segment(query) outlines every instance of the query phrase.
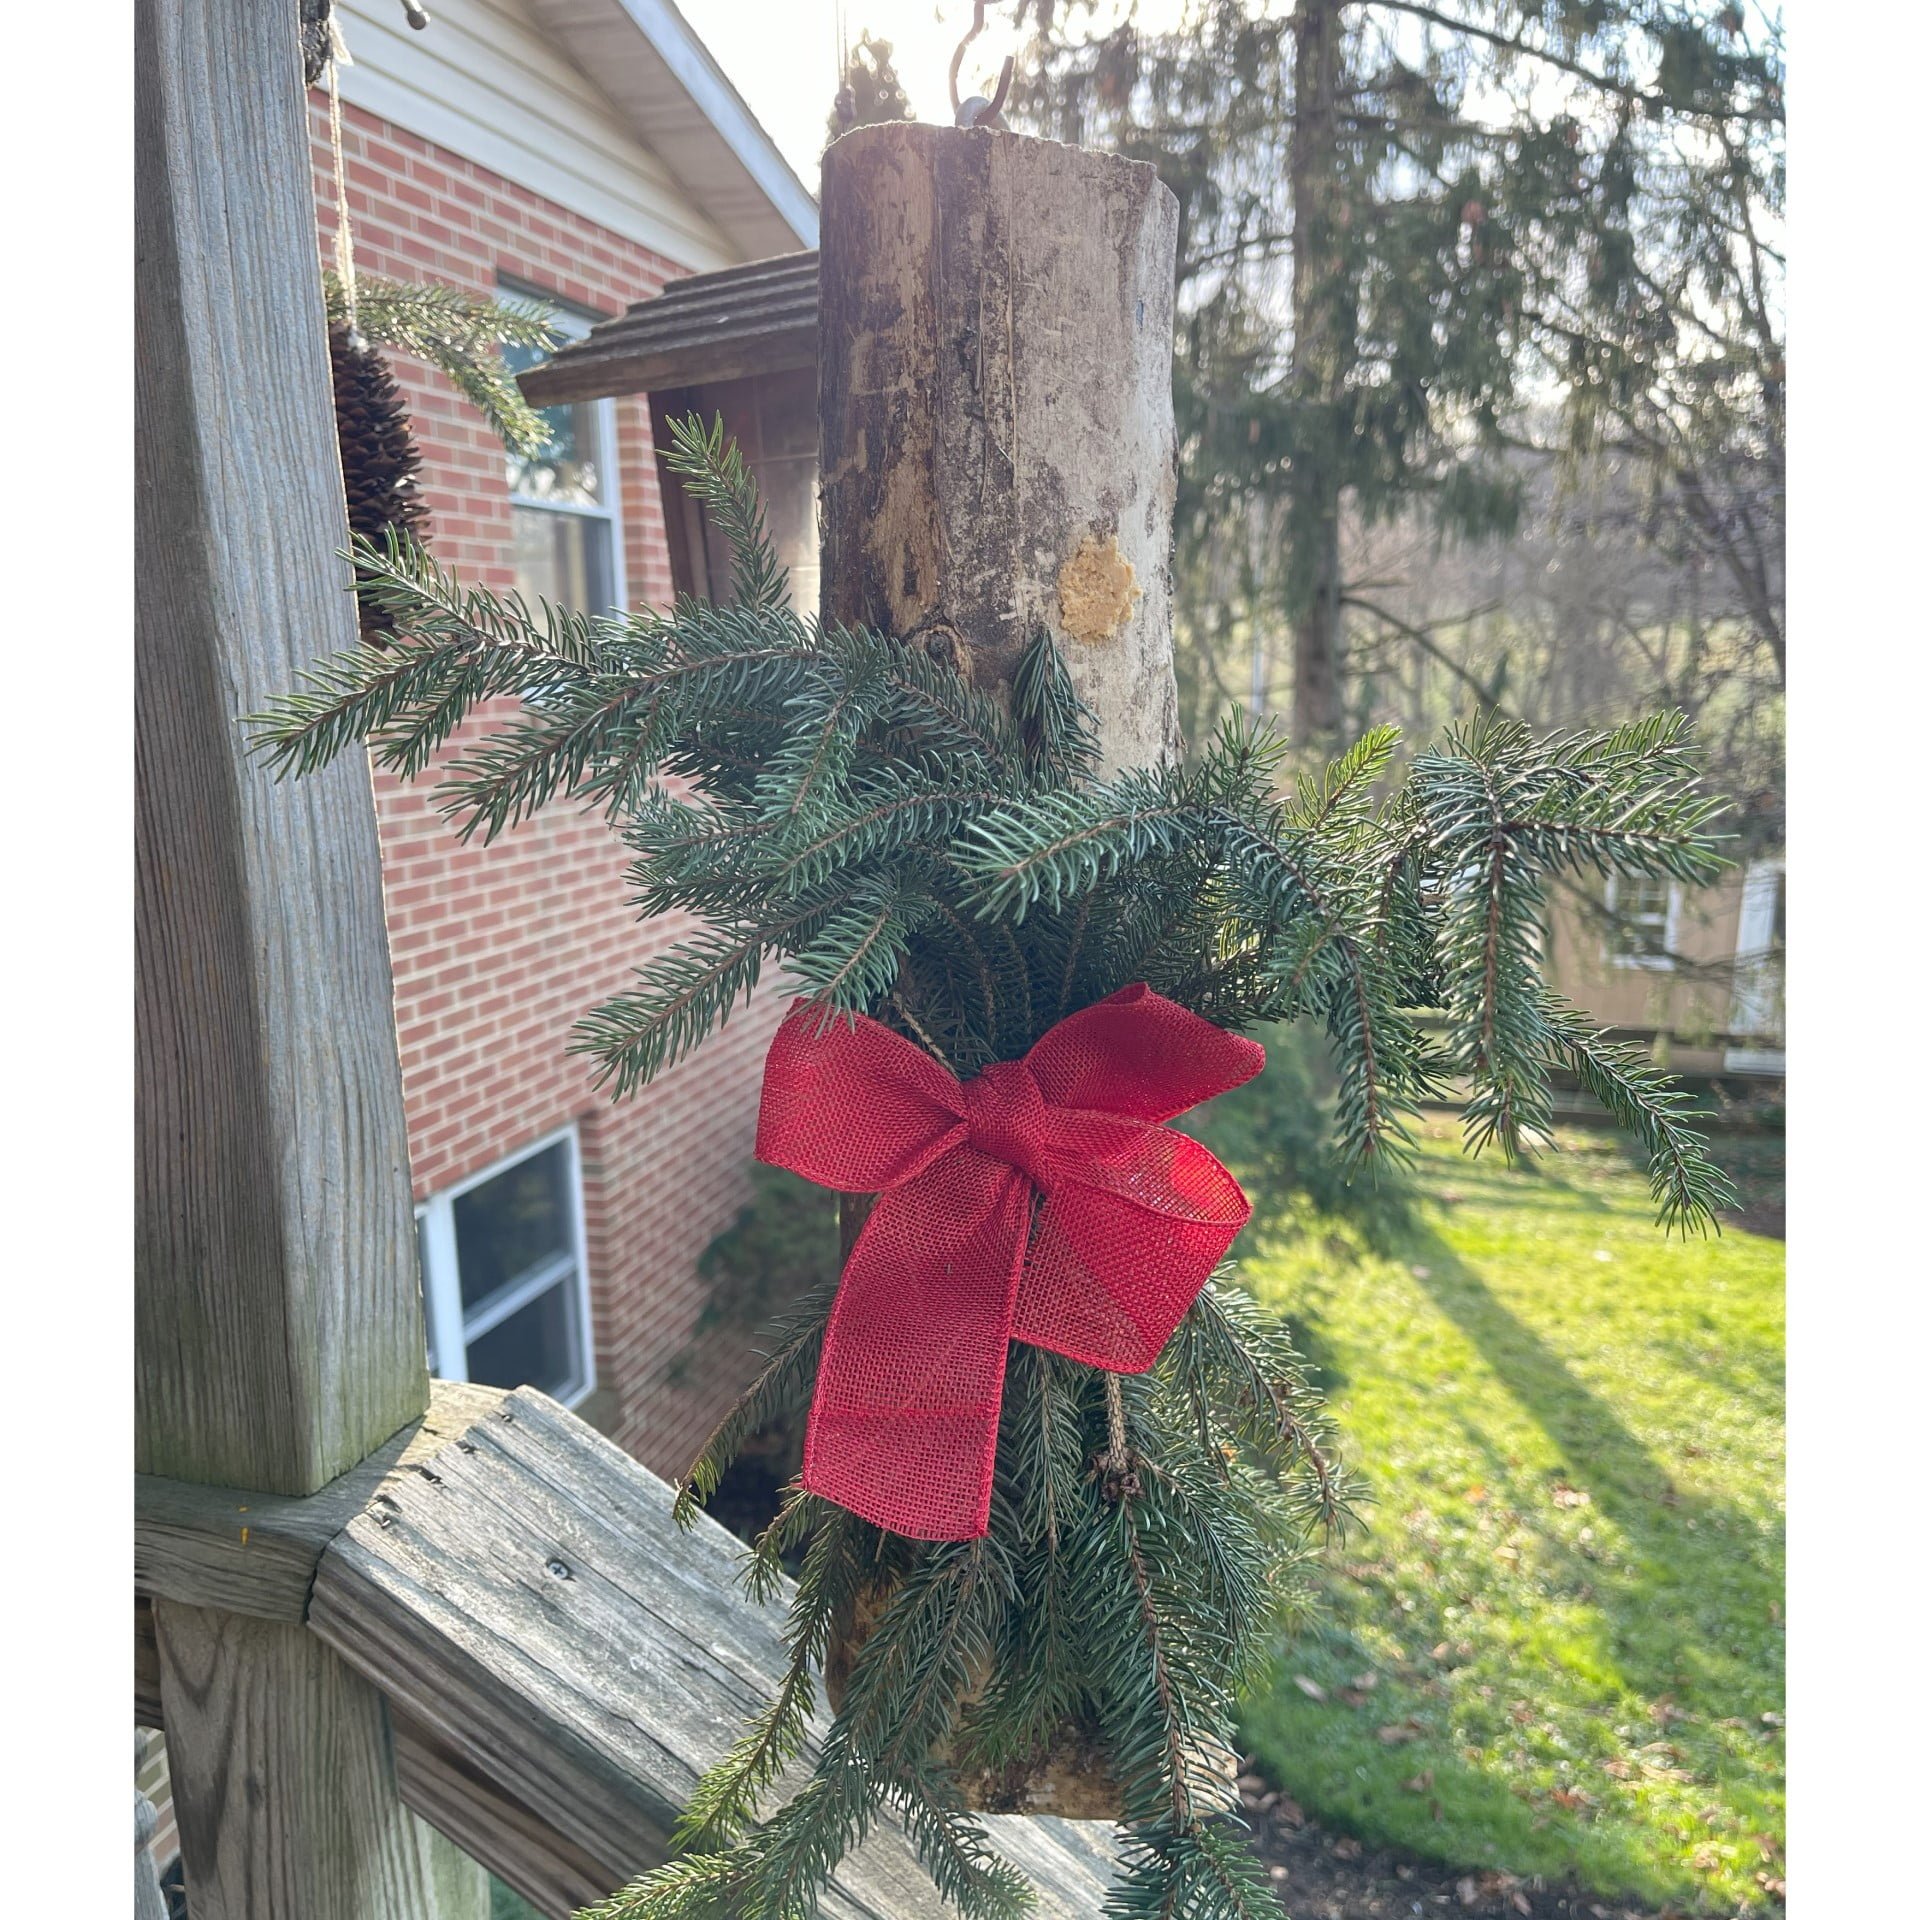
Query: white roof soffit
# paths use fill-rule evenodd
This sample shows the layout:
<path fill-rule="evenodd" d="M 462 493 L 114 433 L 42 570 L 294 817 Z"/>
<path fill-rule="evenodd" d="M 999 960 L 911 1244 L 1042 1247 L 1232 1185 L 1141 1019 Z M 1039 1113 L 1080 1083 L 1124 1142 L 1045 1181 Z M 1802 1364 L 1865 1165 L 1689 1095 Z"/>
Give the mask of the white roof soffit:
<path fill-rule="evenodd" d="M 752 256 L 816 247 L 820 224 L 815 201 L 672 0 L 530 0 L 530 8 L 572 60 L 631 121 L 636 134 L 672 172 L 705 214 Z"/>

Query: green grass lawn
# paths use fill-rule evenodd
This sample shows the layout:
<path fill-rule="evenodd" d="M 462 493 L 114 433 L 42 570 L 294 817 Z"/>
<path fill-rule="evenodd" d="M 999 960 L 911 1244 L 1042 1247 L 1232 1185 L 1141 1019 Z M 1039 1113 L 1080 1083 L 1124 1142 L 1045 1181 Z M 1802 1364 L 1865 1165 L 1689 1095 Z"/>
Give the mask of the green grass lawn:
<path fill-rule="evenodd" d="M 1262 1298 L 1292 1316 L 1326 1389 L 1345 1455 L 1369 1488 L 1362 1525 L 1329 1549 L 1317 1614 L 1276 1653 L 1270 1685 L 1245 1704 L 1245 1736 L 1262 1772 L 1328 1825 L 1459 1864 L 1576 1880 L 1601 1896 L 1707 1914 L 1766 1908 L 1783 1835 L 1783 1246 L 1741 1231 L 1683 1245 L 1653 1227 L 1641 1177 L 1612 1135 L 1568 1129 L 1558 1152 L 1530 1172 L 1460 1155 L 1456 1123 L 1437 1119 L 1423 1130 L 1415 1206 L 1370 1250 L 1351 1225 L 1322 1222 L 1305 1207 L 1244 1260 L 1241 1276 Z"/>

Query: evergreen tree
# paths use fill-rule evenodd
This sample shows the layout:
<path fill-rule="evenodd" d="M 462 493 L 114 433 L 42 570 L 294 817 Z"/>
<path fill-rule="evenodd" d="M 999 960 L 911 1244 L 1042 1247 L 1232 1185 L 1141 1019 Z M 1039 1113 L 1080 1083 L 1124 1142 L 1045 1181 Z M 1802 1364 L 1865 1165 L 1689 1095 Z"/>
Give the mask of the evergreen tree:
<path fill-rule="evenodd" d="M 840 87 L 827 128 L 828 142 L 855 128 L 872 124 L 915 119 L 914 112 L 894 67 L 892 43 L 865 30 L 843 60 Z"/>
<path fill-rule="evenodd" d="M 442 768 L 443 805 L 463 833 L 491 837 L 552 802 L 596 802 L 631 851 L 641 914 L 691 913 L 703 929 L 642 966 L 632 990 L 583 1018 L 576 1041 L 619 1095 L 688 1056 L 779 966 L 822 1014 L 880 1019 L 965 1075 L 1021 1055 L 1058 1020 L 1136 980 L 1227 1028 L 1299 1020 L 1324 1030 L 1340 1064 L 1337 1125 L 1354 1168 L 1405 1153 L 1405 1116 L 1445 1078 L 1465 1089 L 1468 1143 L 1518 1154 L 1550 1138 L 1549 1069 L 1568 1067 L 1642 1140 L 1662 1216 L 1684 1232 L 1708 1226 L 1729 1195 L 1681 1096 L 1547 989 L 1537 962 L 1548 881 L 1578 870 L 1703 879 L 1720 861 L 1678 718 L 1546 737 L 1486 720 L 1413 757 L 1393 799 L 1376 800 L 1396 747 L 1385 731 L 1284 787 L 1284 742 L 1236 714 L 1190 765 L 1097 778 L 1093 724 L 1048 637 L 1035 640 L 1004 709 L 917 648 L 794 615 L 750 479 L 718 427 L 676 425 L 668 457 L 736 554 L 735 602 L 588 617 L 462 586 L 401 534 L 356 552 L 361 590 L 393 616 L 394 644 L 338 654 L 254 723 L 259 749 L 279 771 L 302 773 L 365 741 L 381 764 L 418 778 L 479 701 L 517 697 L 520 715 Z M 1108 1912 L 1235 1920 L 1279 1911 L 1237 1828 L 1233 1700 L 1286 1605 L 1316 1530 L 1339 1523 L 1350 1500 L 1284 1332 L 1221 1273 L 1211 1278 L 1149 1372 L 1121 1377 L 1016 1342 L 1010 1350 L 987 1535 L 957 1544 L 903 1540 L 795 1486 L 751 1551 L 747 1583 L 763 1599 L 797 1555 L 782 1684 L 687 1806 L 680 1855 L 595 1911 L 605 1920 L 802 1920 L 879 1808 L 897 1812 L 940 1889 L 973 1920 L 1027 1912 L 1026 1884 L 994 1854 L 974 1809 L 1013 1806 L 1049 1755 L 1082 1752 L 1123 1818 L 1128 1856 Z M 825 1288 L 797 1309 L 766 1369 L 708 1443 L 680 1495 L 689 1519 L 751 1434 L 809 1403 L 830 1298 Z M 837 1676 L 831 1723 L 806 1759 L 821 1671 Z"/>
<path fill-rule="evenodd" d="M 1436 0 L 1195 0 L 1179 33 L 1086 29 L 1090 0 L 1026 0 L 1037 42 L 1015 107 L 1035 128 L 1153 162 L 1183 202 L 1176 374 L 1188 617 L 1283 616 L 1293 635 L 1293 734 L 1303 744 L 1343 733 L 1343 527 L 1418 507 L 1439 531 L 1473 537 L 1512 528 L 1522 480 L 1505 458 L 1542 399 L 1561 395 L 1560 450 L 1622 446 L 1695 539 L 1744 580 L 1755 626 L 1784 657 L 1775 551 L 1784 378 L 1773 235 L 1784 195 L 1780 37 L 1756 12 L 1683 0 Z"/>

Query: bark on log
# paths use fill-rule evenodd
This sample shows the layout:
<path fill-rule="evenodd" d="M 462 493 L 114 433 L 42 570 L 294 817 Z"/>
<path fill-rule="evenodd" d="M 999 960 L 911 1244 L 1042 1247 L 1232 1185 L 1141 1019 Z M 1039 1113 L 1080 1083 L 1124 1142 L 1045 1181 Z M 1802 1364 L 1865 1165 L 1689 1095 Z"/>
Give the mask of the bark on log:
<path fill-rule="evenodd" d="M 1163 762 L 1179 749 L 1172 655 L 1170 569 L 1175 444 L 1170 385 L 1177 203 L 1149 166 L 1004 132 L 894 123 L 853 130 L 829 148 L 823 163 L 820 376 L 823 616 L 906 636 L 960 665 L 977 687 L 1003 692 L 1033 636 L 1044 627 L 1060 642 L 1077 686 L 1099 716 L 1107 769 Z"/>

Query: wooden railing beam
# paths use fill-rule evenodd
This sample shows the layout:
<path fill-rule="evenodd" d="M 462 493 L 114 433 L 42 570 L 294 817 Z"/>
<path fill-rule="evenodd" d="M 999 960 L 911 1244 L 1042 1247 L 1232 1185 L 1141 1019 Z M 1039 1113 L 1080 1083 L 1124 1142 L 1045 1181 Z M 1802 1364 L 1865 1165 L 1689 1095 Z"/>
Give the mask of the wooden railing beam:
<path fill-rule="evenodd" d="M 295 0 L 142 0 L 136 11 L 136 1463 L 143 1472 L 300 1498 L 334 1483 L 425 1412 L 428 1385 L 373 799 L 365 756 L 350 753 L 316 779 L 277 785 L 248 753 L 242 718 L 291 686 L 298 668 L 353 641 L 356 628 L 342 560 L 347 524 L 335 436 Z M 487 1896 L 481 1871 L 403 1806 L 380 1695 L 300 1625 L 226 1610 L 258 1570 L 291 1609 L 303 1547 L 267 1527 L 260 1552 L 209 1563 L 202 1606 L 159 1587 L 149 1615 L 188 1893 L 196 1920 L 481 1920 Z"/>

